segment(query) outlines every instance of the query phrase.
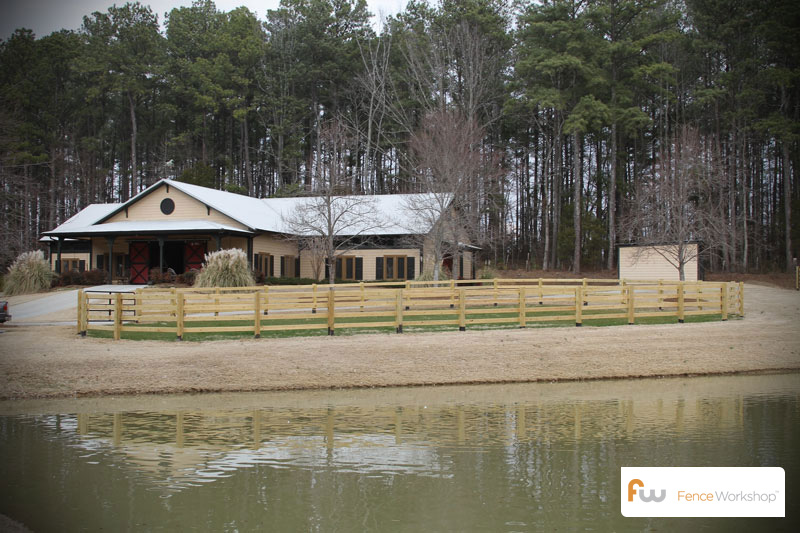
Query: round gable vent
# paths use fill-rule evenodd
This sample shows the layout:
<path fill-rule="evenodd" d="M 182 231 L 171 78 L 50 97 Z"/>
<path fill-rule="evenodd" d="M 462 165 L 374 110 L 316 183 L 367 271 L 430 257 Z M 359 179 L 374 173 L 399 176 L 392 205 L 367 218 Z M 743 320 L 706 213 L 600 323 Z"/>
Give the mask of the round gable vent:
<path fill-rule="evenodd" d="M 173 199 L 166 198 L 162 200 L 160 205 L 160 209 L 163 214 L 168 215 L 174 212 L 175 206 Z"/>

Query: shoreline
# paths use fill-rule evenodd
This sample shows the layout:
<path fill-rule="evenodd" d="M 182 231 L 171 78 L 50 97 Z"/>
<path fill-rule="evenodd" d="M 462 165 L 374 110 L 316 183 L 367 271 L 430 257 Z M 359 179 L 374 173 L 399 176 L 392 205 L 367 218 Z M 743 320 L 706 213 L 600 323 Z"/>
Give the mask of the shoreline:
<path fill-rule="evenodd" d="M 140 395 L 356 389 L 549 382 L 571 382 L 649 378 L 800 372 L 800 292 L 748 284 L 745 291 L 746 318 L 739 320 L 685 324 L 563 327 L 392 334 L 370 334 L 330 337 L 299 337 L 280 339 L 243 339 L 199 342 L 119 341 L 76 336 L 74 326 L 11 326 L 0 337 L 0 400 L 79 398 Z"/>

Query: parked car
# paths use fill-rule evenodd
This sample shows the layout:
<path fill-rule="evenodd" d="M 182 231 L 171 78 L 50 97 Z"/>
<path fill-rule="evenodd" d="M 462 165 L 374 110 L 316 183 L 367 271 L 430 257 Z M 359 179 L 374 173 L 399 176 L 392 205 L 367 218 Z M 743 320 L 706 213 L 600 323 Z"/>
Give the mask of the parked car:
<path fill-rule="evenodd" d="M 9 312 L 8 305 L 8 301 L 0 301 L 0 323 L 3 323 L 9 320 L 11 320 L 11 316 Z"/>

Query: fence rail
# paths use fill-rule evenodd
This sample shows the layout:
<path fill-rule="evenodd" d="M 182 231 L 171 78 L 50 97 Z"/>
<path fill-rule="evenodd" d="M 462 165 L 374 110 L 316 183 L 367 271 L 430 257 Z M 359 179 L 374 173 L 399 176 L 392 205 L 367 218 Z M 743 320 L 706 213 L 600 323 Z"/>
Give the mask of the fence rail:
<path fill-rule="evenodd" d="M 482 325 L 502 325 L 524 327 L 543 322 L 574 322 L 576 326 L 596 320 L 624 320 L 630 324 L 647 317 L 673 317 L 680 323 L 688 316 L 717 315 L 726 321 L 730 315 L 744 316 L 744 289 L 742 283 L 671 282 L 664 281 L 570 280 L 483 280 L 432 282 L 366 283 L 345 285 L 279 286 L 203 289 L 199 288 L 171 289 L 142 288 L 127 294 L 102 294 L 79 291 L 77 331 L 85 335 L 87 331 L 108 331 L 116 341 L 126 332 L 173 333 L 180 341 L 186 334 L 205 333 L 248 332 L 259 338 L 263 332 L 298 330 L 326 330 L 329 335 L 346 328 L 392 328 L 400 334 L 404 327 L 457 327 L 461 330 Z"/>

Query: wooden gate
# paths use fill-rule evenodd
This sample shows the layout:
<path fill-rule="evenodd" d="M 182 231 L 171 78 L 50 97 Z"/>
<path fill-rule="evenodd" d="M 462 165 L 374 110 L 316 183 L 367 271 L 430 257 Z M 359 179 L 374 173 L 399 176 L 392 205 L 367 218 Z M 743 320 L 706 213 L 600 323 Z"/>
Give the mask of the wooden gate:
<path fill-rule="evenodd" d="M 134 284 L 144 284 L 148 282 L 149 278 L 149 243 L 143 242 L 133 242 L 129 244 L 130 267 L 130 282 Z"/>
<path fill-rule="evenodd" d="M 206 243 L 202 242 L 198 243 L 193 243 L 187 242 L 184 246 L 184 267 L 186 271 L 193 269 L 200 270 L 202 266 L 206 252 Z"/>

